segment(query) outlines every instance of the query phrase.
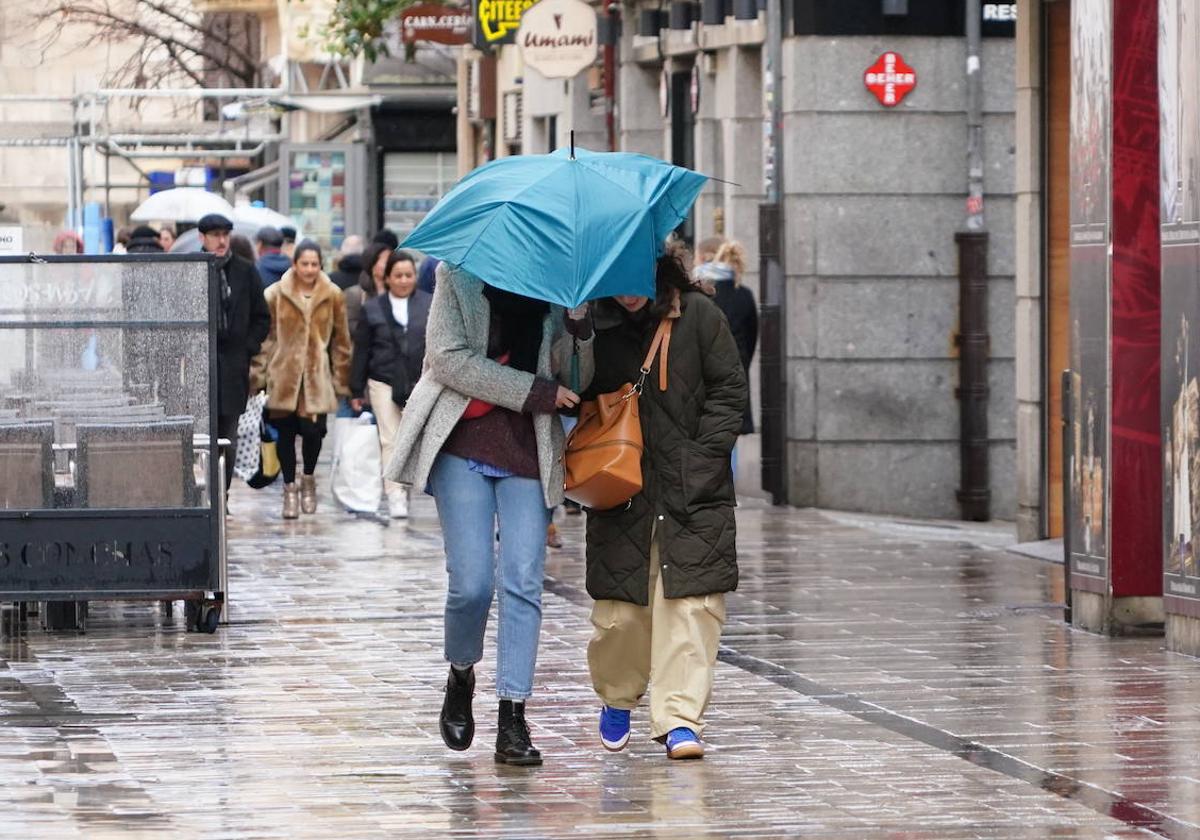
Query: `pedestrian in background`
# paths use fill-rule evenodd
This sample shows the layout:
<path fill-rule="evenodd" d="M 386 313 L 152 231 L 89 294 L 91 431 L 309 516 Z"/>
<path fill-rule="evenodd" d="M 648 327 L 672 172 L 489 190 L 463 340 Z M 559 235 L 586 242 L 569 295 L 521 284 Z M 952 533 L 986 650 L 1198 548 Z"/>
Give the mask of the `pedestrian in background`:
<path fill-rule="evenodd" d="M 177 237 L 174 227 L 170 225 L 165 225 L 158 231 L 159 240 L 164 252 L 170 251 Z"/>
<path fill-rule="evenodd" d="M 735 341 L 720 310 L 705 294 L 693 288 L 686 268 L 676 251 L 658 259 L 655 298 L 624 296 L 599 302 L 595 308 L 595 375 L 584 399 L 620 390 L 626 383 L 635 382 L 662 319 L 673 320 L 668 346 L 659 351 L 638 406 L 643 438 L 643 490 L 626 505 L 609 511 L 589 511 L 586 526 L 587 590 L 594 600 L 588 658 L 594 688 L 601 699 L 600 737 L 607 750 L 621 750 L 628 742 L 632 711 L 650 686 L 650 735 L 664 744 L 670 758 L 701 758 L 703 718 L 710 697 L 717 650 L 725 615 L 724 593 L 737 587 L 733 479 L 729 461 L 747 399 L 747 386 Z M 666 389 L 660 389 L 660 365 L 667 364 Z"/>
<path fill-rule="evenodd" d="M 132 231 L 129 227 L 123 226 L 117 230 L 115 237 L 115 242 L 113 247 L 111 253 L 116 254 L 124 254 L 128 253 L 128 245 L 132 236 Z"/>
<path fill-rule="evenodd" d="M 711 260 L 696 267 L 693 277 L 712 288 L 716 305 L 725 314 L 738 349 L 739 355 L 747 380 L 756 349 L 758 334 L 758 314 L 756 301 L 752 291 L 741 283 L 747 265 L 744 247 L 738 241 L 730 241 L 720 246 Z M 755 429 L 751 407 L 747 401 L 740 434 L 753 434 Z M 735 476 L 737 472 L 737 450 L 735 446 L 732 464 Z"/>
<path fill-rule="evenodd" d="M 219 214 L 209 214 L 200 219 L 197 226 L 203 251 L 214 258 L 220 274 L 220 297 L 217 341 L 218 385 L 218 435 L 232 444 L 236 442 L 238 420 L 245 409 L 250 390 L 250 367 L 270 329 L 270 316 L 259 279 L 253 263 L 235 255 L 230 247 L 231 220 Z M 233 475 L 234 457 L 231 449 L 225 449 L 225 484 L 227 493 Z"/>
<path fill-rule="evenodd" d="M 356 334 L 362 311 L 365 302 L 385 292 L 386 286 L 384 281 L 386 268 L 392 249 L 381 243 L 373 243 L 364 253 L 362 262 L 363 266 L 357 283 L 344 291 L 349 327 L 352 335 Z"/>
<path fill-rule="evenodd" d="M 436 283 L 436 272 L 437 266 L 441 264 L 442 260 L 428 255 L 422 262 L 419 270 L 418 279 L 418 287 L 419 289 L 432 295 L 435 289 Z"/>
<path fill-rule="evenodd" d="M 163 253 L 164 249 L 161 244 L 158 233 L 152 228 L 146 225 L 140 225 L 132 230 L 126 250 L 128 254 L 149 253 Z"/>
<path fill-rule="evenodd" d="M 256 266 L 264 287 L 269 286 L 279 281 L 282 277 L 292 266 L 292 259 L 283 253 L 284 237 L 280 230 L 272 226 L 263 226 L 256 232 L 257 252 Z"/>
<path fill-rule="evenodd" d="M 350 381 L 351 408 L 360 413 L 368 402 L 375 416 L 381 445 L 383 466 L 390 461 L 404 406 L 421 374 L 425 351 L 425 334 L 432 296 L 416 288 L 416 259 L 407 251 L 390 252 L 385 269 L 386 294 L 378 295 L 365 302 L 353 339 L 354 350 Z M 408 489 L 398 483 L 385 481 L 389 515 L 393 518 L 408 517 Z"/>
<path fill-rule="evenodd" d="M 362 237 L 355 235 L 350 235 L 345 237 L 341 245 L 339 258 L 335 269 L 330 275 L 331 280 L 344 291 L 357 283 L 363 267 L 362 259 L 363 245 Z"/>
<path fill-rule="evenodd" d="M 294 255 L 296 247 L 296 240 L 297 232 L 295 228 L 290 226 L 283 226 L 279 229 L 283 240 L 281 251 L 289 260 L 294 259 Z"/>
<path fill-rule="evenodd" d="M 701 240 L 696 247 L 695 258 L 695 264 L 698 266 L 711 261 L 715 258 L 718 251 L 726 242 L 725 237 L 718 235 L 714 235 Z"/>
<path fill-rule="evenodd" d="M 399 246 L 399 239 L 396 233 L 388 228 L 383 228 L 373 237 L 372 242 L 376 244 L 381 244 L 387 246 L 388 250 L 395 251 Z"/>
<path fill-rule="evenodd" d="M 277 449 L 284 485 L 282 517 L 288 519 L 317 512 L 315 470 L 327 429 L 326 415 L 337 410 L 337 395 L 349 395 L 350 342 L 343 295 L 322 270 L 322 253 L 316 244 L 306 240 L 296 247 L 293 267 L 265 292 L 270 315 L 270 332 L 254 364 L 254 383 L 259 390 L 266 387 L 268 418 L 279 434 Z M 303 471 L 299 488 L 296 482 L 296 438 L 301 440 Z"/>
<path fill-rule="evenodd" d="M 551 511 L 563 499 L 563 431 L 556 411 L 577 406 L 580 398 L 565 386 L 571 377 L 573 348 L 578 345 L 580 379 L 585 387 L 592 377 L 591 328 L 581 311 L 570 319 L 562 308 L 503 291 L 470 274 L 442 264 L 429 317 L 424 372 L 407 402 L 386 478 L 422 488 L 434 496 L 444 538 L 448 579 L 443 650 L 450 667 L 439 726 L 444 741 L 452 750 L 467 750 L 475 736 L 472 700 L 490 606 L 498 588 L 498 654 L 496 687 L 499 703 L 495 760 L 521 766 L 542 764 L 541 753 L 532 745 L 525 715 L 525 700 L 531 696 L 540 630 L 546 529 Z"/>
<path fill-rule="evenodd" d="M 254 265 L 256 257 L 255 249 L 248 238 L 240 234 L 232 233 L 230 236 L 230 249 L 236 256 Z M 259 277 L 261 285 L 261 275 L 256 268 L 256 273 Z"/>

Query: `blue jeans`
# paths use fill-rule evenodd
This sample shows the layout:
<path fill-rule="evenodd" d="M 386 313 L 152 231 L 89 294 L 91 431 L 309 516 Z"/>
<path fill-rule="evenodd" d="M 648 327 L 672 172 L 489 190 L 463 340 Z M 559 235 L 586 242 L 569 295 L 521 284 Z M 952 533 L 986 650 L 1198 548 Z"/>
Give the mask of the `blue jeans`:
<path fill-rule="evenodd" d="M 523 700 L 531 695 L 540 631 L 546 531 L 550 518 L 540 480 L 518 477 L 490 478 L 472 470 L 465 459 L 443 453 L 435 459 L 428 486 L 435 498 L 445 546 L 448 589 L 445 611 L 444 649 L 446 661 L 463 668 L 482 659 L 485 630 L 499 572 L 496 694 L 502 699 Z M 500 545 L 497 553 L 495 539 L 497 519 L 499 523 Z"/>

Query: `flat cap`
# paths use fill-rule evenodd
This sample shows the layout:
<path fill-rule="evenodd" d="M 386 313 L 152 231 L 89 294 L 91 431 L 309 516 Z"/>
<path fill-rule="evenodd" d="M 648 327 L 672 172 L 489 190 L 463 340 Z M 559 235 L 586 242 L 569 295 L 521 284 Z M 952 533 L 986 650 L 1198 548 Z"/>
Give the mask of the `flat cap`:
<path fill-rule="evenodd" d="M 228 218 L 221 214 L 217 213 L 211 213 L 204 216 L 198 221 L 197 226 L 198 230 L 202 234 L 220 230 L 231 231 L 233 227 L 233 223 Z"/>

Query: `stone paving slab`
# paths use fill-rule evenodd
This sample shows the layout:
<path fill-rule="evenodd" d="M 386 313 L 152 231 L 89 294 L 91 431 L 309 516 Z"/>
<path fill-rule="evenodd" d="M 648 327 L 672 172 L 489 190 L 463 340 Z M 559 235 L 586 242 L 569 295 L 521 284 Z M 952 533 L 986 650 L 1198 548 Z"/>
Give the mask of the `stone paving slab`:
<path fill-rule="evenodd" d="M 1060 621 L 1061 569 L 995 548 L 977 548 L 971 533 L 873 524 L 870 520 L 749 506 L 739 512 L 742 587 L 731 597 L 704 762 L 671 763 L 645 733 L 645 713 L 634 714 L 635 737 L 624 754 L 603 752 L 594 733 L 596 706 L 586 671 L 587 599 L 582 590 L 581 521 L 563 521 L 568 547 L 550 557 L 541 655 L 529 718 L 546 766 L 531 770 L 495 766 L 489 752 L 495 729 L 490 669 L 481 666 L 476 746 L 465 754 L 450 753 L 439 741 L 436 718 L 446 671 L 441 658 L 441 601 L 445 586 L 440 536 L 430 502 L 418 500 L 413 520 L 388 527 L 329 509 L 291 524 L 278 519 L 278 491 L 236 489 L 230 530 L 232 623 L 212 636 L 185 633 L 181 621 L 141 604 L 94 605 L 88 635 L 29 633 L 0 645 L 0 837 L 512 837 L 1077 838 L 1200 837 L 1200 662 L 1166 652 L 1160 639 L 1103 639 L 1069 630 Z"/>

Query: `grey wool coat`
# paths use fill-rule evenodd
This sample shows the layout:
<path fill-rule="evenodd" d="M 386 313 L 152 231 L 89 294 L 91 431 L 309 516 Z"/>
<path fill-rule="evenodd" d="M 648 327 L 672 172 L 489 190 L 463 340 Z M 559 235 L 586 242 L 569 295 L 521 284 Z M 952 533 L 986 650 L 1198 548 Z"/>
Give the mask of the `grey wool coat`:
<path fill-rule="evenodd" d="M 437 282 L 426 328 L 426 352 L 422 374 L 408 399 L 396 437 L 394 455 L 385 470 L 385 478 L 424 490 L 435 459 L 462 416 L 471 398 L 476 398 L 520 413 L 536 380 L 533 374 L 502 365 L 486 356 L 491 314 L 482 279 L 443 263 L 437 268 Z M 571 386 L 571 358 L 578 346 L 580 390 L 589 386 L 594 372 L 593 339 L 576 341 L 565 329 L 563 307 L 552 306 L 545 319 L 537 375 Z M 542 483 L 547 507 L 557 507 L 563 500 L 564 474 L 562 460 L 565 436 L 559 416 L 537 413 L 533 418 Z"/>

